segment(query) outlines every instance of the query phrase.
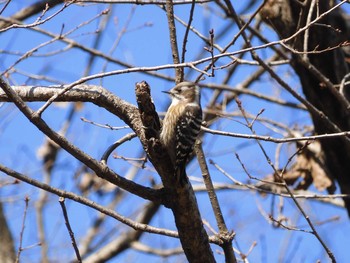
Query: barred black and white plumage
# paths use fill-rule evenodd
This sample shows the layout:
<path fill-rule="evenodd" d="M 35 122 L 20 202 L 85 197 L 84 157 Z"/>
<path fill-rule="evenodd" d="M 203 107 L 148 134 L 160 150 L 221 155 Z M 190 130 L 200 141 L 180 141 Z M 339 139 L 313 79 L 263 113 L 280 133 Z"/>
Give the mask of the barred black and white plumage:
<path fill-rule="evenodd" d="M 200 130 L 202 119 L 202 112 L 200 104 L 200 93 L 199 88 L 195 83 L 189 82 L 181 82 L 168 92 L 172 99 L 171 105 L 170 105 L 163 121 L 162 131 L 160 135 L 161 142 L 164 145 L 168 152 L 175 169 L 175 175 L 178 181 L 183 184 L 187 179 L 187 177 L 185 169 L 188 158 L 193 151 L 194 145 Z"/>

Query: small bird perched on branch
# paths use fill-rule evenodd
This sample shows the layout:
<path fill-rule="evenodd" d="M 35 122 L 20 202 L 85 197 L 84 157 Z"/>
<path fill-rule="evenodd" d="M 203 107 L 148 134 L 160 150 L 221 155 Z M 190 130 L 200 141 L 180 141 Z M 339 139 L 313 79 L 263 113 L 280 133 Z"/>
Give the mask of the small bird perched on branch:
<path fill-rule="evenodd" d="M 198 86 L 192 82 L 181 82 L 169 91 L 163 91 L 169 94 L 172 100 L 171 104 L 168 109 L 164 118 L 160 138 L 161 142 L 168 152 L 175 169 L 175 175 L 177 182 L 183 185 L 187 181 L 187 177 L 185 169 L 189 156 L 193 151 L 194 145 L 200 130 L 202 119 L 202 111 L 200 103 L 200 91 Z"/>

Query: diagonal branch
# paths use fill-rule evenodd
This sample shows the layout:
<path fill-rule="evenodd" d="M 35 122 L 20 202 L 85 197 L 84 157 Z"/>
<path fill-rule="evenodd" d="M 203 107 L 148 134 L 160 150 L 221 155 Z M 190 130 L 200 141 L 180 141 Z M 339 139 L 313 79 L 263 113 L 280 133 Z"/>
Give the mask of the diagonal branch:
<path fill-rule="evenodd" d="M 11 16 L 12 19 L 16 19 L 17 20 L 22 21 L 38 13 L 43 11 L 46 7 L 47 5 L 52 8 L 57 5 L 61 3 L 64 3 L 64 0 L 42 0 L 35 3 L 30 6 L 27 6 Z M 9 22 L 0 22 L 0 29 L 4 28 L 12 24 Z"/>
<path fill-rule="evenodd" d="M 59 145 L 74 157 L 83 163 L 88 167 L 94 171 L 96 175 L 120 187 L 129 192 L 148 200 L 156 202 L 162 202 L 162 195 L 160 190 L 155 190 L 151 188 L 140 185 L 132 181 L 126 179 L 120 176 L 110 169 L 102 162 L 98 161 L 82 151 L 71 143 L 64 137 L 54 131 L 47 125 L 45 121 L 26 105 L 20 96 L 4 81 L 0 78 L 0 86 L 6 94 L 8 100 L 12 101 L 33 124 L 53 141 Z M 138 134 L 141 141 L 143 137 L 138 113 L 135 107 L 101 88 L 86 94 L 90 101 L 99 98 L 100 102 L 100 106 L 104 107 L 119 117 L 129 125 Z M 41 97 L 33 97 L 31 93 L 25 95 L 32 99 L 28 99 L 32 101 L 42 101 L 50 97 L 49 95 L 55 94 L 59 91 L 57 90 L 46 89 L 48 94 L 41 94 Z M 74 91 L 72 95 L 74 94 L 73 101 L 81 101 L 81 92 Z M 35 92 L 36 88 L 30 89 L 30 91 Z M 4 97 L 5 95 L 1 93 L 0 97 Z M 96 91 L 98 90 L 102 93 Z"/>
<path fill-rule="evenodd" d="M 179 52 L 178 50 L 177 37 L 175 23 L 174 16 L 173 1 L 171 0 L 166 0 L 166 10 L 168 21 L 169 32 L 170 36 L 170 40 L 172 55 L 174 64 L 179 64 L 180 62 Z M 175 76 L 176 83 L 183 81 L 183 69 L 181 68 L 176 68 L 175 70 L 176 74 L 176 78 Z"/>
<path fill-rule="evenodd" d="M 154 227 L 147 224 L 143 224 L 132 220 L 119 214 L 112 209 L 107 208 L 104 206 L 100 205 L 93 201 L 84 197 L 78 195 L 72 192 L 70 192 L 56 188 L 31 178 L 15 171 L 4 166 L 0 164 L 0 171 L 5 173 L 8 175 L 13 177 L 44 190 L 48 192 L 52 193 L 58 196 L 73 200 L 79 203 L 87 206 L 94 209 L 115 219 L 136 230 L 141 230 L 145 232 L 153 233 L 177 238 L 178 236 L 177 232 L 165 229 Z"/>
<path fill-rule="evenodd" d="M 138 241 L 145 232 L 141 229 L 135 231 L 132 229 L 121 234 L 117 238 L 106 245 L 88 257 L 83 261 L 86 263 L 100 263 L 105 262 L 120 253 L 126 250 L 131 247 L 133 242 Z M 159 209 L 159 204 L 149 203 L 144 207 L 142 212 L 135 221 L 139 224 L 145 225 L 149 224 L 151 220 Z"/>

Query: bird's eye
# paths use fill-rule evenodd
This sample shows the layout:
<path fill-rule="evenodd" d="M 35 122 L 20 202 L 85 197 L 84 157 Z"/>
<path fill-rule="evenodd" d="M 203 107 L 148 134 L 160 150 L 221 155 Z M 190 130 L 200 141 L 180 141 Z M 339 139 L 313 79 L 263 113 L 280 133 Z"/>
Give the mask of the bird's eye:
<path fill-rule="evenodd" d="M 176 93 L 180 93 L 186 90 L 186 87 L 184 86 L 179 87 L 176 91 L 178 92 Z"/>

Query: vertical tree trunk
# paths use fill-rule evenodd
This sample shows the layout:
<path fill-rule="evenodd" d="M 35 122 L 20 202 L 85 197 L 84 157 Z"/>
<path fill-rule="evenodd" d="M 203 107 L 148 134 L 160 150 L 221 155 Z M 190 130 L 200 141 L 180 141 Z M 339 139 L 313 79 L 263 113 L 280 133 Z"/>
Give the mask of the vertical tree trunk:
<path fill-rule="evenodd" d="M 337 8 L 309 27 L 307 31 L 302 32 L 298 36 L 287 43 L 290 46 L 295 50 L 301 52 L 305 50 L 305 36 L 307 36 L 307 50 L 309 51 L 305 60 L 305 53 L 294 52 L 292 56 L 292 64 L 301 81 L 303 91 L 307 100 L 320 110 L 334 123 L 343 131 L 350 131 L 349 111 L 335 94 L 307 67 L 306 61 L 311 64 L 330 81 L 334 85 L 339 85 L 344 77 L 349 71 L 345 58 L 344 50 L 340 47 L 334 48 L 341 43 L 349 39 L 349 30 L 346 19 L 341 12 L 340 8 Z M 306 0 L 302 2 L 286 0 L 281 1 L 269 0 L 261 12 L 263 19 L 272 25 L 282 39 L 290 36 L 316 18 L 318 14 L 322 14 L 334 6 L 334 1 L 318 1 L 312 8 L 312 0 Z M 350 141 L 344 138 L 331 138 L 333 139 L 321 140 L 322 149 L 324 158 L 329 174 L 338 181 L 342 194 L 350 194 Z M 316 133 L 319 134 L 334 132 L 328 128 L 321 116 L 311 114 Z M 342 95 L 349 102 L 349 85 L 344 88 Z M 350 199 L 344 199 L 349 216 L 350 214 Z M 333 86 L 338 89 L 340 86 Z"/>

